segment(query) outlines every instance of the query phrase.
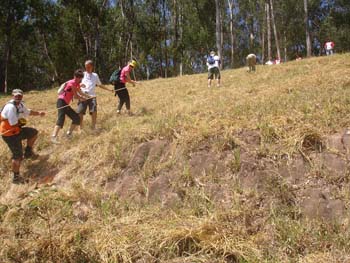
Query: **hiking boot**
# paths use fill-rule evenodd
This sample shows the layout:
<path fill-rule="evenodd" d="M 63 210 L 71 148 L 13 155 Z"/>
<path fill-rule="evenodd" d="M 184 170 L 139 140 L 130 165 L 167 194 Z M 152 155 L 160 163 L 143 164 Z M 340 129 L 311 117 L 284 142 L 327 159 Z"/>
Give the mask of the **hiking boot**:
<path fill-rule="evenodd" d="M 26 159 L 33 159 L 33 160 L 38 158 L 39 156 L 39 155 L 34 153 L 32 149 L 32 148 L 27 147 L 25 150 L 24 157 Z"/>
<path fill-rule="evenodd" d="M 60 142 L 58 140 L 57 136 L 51 136 L 51 142 L 54 144 L 60 144 Z"/>
<path fill-rule="evenodd" d="M 16 172 L 13 176 L 13 178 L 12 183 L 15 184 L 24 184 L 28 182 L 28 179 L 26 179 L 20 176 L 20 174 L 16 174 Z"/>

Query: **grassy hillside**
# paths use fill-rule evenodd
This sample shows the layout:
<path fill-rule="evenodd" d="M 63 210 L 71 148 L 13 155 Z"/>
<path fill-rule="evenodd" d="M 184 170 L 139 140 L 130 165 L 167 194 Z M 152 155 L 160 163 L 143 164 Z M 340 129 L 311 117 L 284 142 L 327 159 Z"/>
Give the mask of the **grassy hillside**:
<path fill-rule="evenodd" d="M 256 73 L 250 74 L 244 69 L 223 71 L 223 87 L 207 89 L 206 75 L 185 76 L 177 78 L 152 80 L 130 88 L 134 116 L 116 115 L 117 98 L 103 90 L 98 91 L 98 132 L 89 131 L 89 116 L 82 132 L 69 140 L 61 137 L 62 145 L 52 145 L 49 140 L 56 118 L 55 106 L 56 90 L 25 94 L 26 103 L 30 108 L 49 111 L 46 118 L 30 118 L 28 125 L 40 129 L 40 136 L 36 148 L 41 157 L 34 161 L 25 161 L 21 171 L 32 180 L 28 185 L 12 185 L 9 160 L 10 154 L 4 142 L 0 143 L 0 262 L 165 262 L 169 263 L 196 262 L 214 263 L 229 262 L 350 262 L 350 232 L 349 228 L 350 188 L 348 160 L 350 145 L 350 137 L 343 132 L 350 124 L 350 54 L 315 58 L 269 67 L 258 66 Z M 1 105 L 9 98 L 0 98 Z"/>

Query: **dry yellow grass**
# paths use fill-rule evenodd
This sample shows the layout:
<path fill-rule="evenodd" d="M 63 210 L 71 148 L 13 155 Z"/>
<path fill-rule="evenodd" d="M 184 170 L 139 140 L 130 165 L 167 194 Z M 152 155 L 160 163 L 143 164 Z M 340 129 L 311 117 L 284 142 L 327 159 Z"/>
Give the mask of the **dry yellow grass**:
<path fill-rule="evenodd" d="M 142 177 L 145 187 L 139 191 L 147 196 L 147 181 L 166 168 L 178 167 L 179 160 L 176 155 L 189 156 L 205 144 L 209 144 L 213 151 L 220 153 L 226 144 L 238 142 L 232 134 L 244 130 L 260 131 L 261 143 L 253 152 L 274 159 L 285 155 L 291 156 L 305 150 L 305 141 L 313 140 L 322 142 L 326 136 L 342 131 L 349 126 L 350 99 L 350 54 L 310 59 L 269 67 L 258 66 L 256 73 L 248 74 L 245 69 L 223 71 L 223 84 L 221 88 L 207 88 L 205 74 L 141 82 L 136 88 L 129 88 L 134 116 L 116 115 L 117 98 L 102 90 L 98 90 L 98 133 L 90 132 L 88 125 L 70 141 L 62 139 L 62 146 L 50 145 L 50 137 L 56 118 L 55 108 L 56 90 L 36 91 L 25 94 L 25 102 L 29 108 L 50 111 L 45 118 L 30 117 L 28 126 L 36 127 L 41 133 L 35 149 L 43 156 L 38 161 L 25 161 L 22 168 L 23 174 L 39 179 L 45 176 L 54 176 L 53 186 L 40 185 L 36 190 L 35 185 L 11 186 L 9 152 L 4 143 L 0 142 L 0 181 L 0 262 L 212 262 L 350 262 L 350 235 L 347 222 L 312 222 L 291 216 L 292 212 L 275 206 L 264 210 L 256 208 L 261 193 L 253 190 L 245 195 L 248 201 L 244 204 L 239 200 L 243 194 L 233 175 L 231 196 L 236 201 L 224 207 L 211 200 L 199 185 L 186 187 L 197 180 L 187 170 L 186 165 L 181 164 L 181 181 L 173 183 L 174 187 L 186 189 L 186 197 L 182 203 L 168 208 L 157 202 L 137 202 L 122 199 L 105 191 L 104 182 L 121 175 L 127 166 L 135 150 L 141 143 L 157 139 L 165 141 L 172 147 L 166 162 L 147 162 L 144 169 L 136 175 Z M 199 179 L 203 184 L 215 180 L 220 180 L 219 175 L 211 174 Z M 233 170 L 240 170 L 239 153 L 234 153 Z M 343 188 L 341 194 L 347 198 L 346 205 L 350 206 L 350 197 Z M 286 195 L 288 191 L 281 185 L 278 195 Z M 1 97 L 0 106 L 9 99 Z M 88 115 L 84 121 L 87 125 L 90 121 Z M 251 218 L 255 220 L 253 225 L 248 224 Z M 277 190 L 272 190 L 271 195 L 276 195 Z M 254 230 L 255 223 L 259 225 L 258 230 Z"/>

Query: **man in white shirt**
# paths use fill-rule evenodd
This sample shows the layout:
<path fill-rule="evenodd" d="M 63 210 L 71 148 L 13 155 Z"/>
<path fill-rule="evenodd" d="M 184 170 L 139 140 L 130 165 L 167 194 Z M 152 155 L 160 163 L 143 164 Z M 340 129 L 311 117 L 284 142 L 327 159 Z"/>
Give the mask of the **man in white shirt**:
<path fill-rule="evenodd" d="M 248 69 L 247 71 L 249 72 L 254 71 L 255 73 L 256 67 L 256 55 L 254 54 L 249 54 L 246 58 Z"/>
<path fill-rule="evenodd" d="M 211 51 L 210 54 L 207 59 L 208 75 L 208 85 L 209 89 L 211 87 L 211 83 L 214 77 L 217 79 L 217 87 L 220 87 L 221 76 L 219 66 L 220 68 L 221 60 L 220 62 L 220 57 L 216 55 L 214 51 Z"/>
<path fill-rule="evenodd" d="M 95 97 L 94 98 L 84 101 L 79 101 L 78 105 L 78 109 L 77 111 L 80 116 L 80 127 L 82 130 L 83 124 L 83 118 L 86 112 L 87 108 L 88 106 L 89 108 L 89 112 L 91 116 L 92 120 L 92 124 L 91 126 L 93 130 L 96 129 L 97 111 L 96 89 L 96 85 L 106 90 L 111 91 L 111 90 L 102 85 L 102 84 L 97 73 L 93 72 L 94 66 L 92 61 L 88 59 L 85 63 L 85 70 L 83 79 L 81 83 L 81 90 L 85 93 L 93 97 Z"/>
<path fill-rule="evenodd" d="M 16 89 L 12 91 L 13 99 L 8 102 L 3 108 L 1 112 L 0 125 L 1 129 L 0 130 L 3 139 L 8 146 L 12 154 L 12 163 L 13 179 L 13 183 L 17 184 L 27 182 L 24 178 L 20 177 L 20 169 L 21 161 L 25 158 L 36 158 L 37 156 L 33 151 L 33 146 L 37 138 L 38 131 L 36 129 L 28 127 L 23 127 L 26 123 L 25 118 L 31 115 L 34 116 L 45 116 L 45 112 L 40 112 L 27 109 L 22 101 L 23 95 L 23 91 L 19 89 Z M 26 139 L 27 145 L 23 155 L 23 150 L 22 141 Z"/>

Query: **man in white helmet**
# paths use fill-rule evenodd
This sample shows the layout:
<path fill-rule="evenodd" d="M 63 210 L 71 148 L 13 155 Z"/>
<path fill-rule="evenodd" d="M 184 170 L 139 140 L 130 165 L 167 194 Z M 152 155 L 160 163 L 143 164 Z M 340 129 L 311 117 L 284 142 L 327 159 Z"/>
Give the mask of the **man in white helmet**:
<path fill-rule="evenodd" d="M 8 146 L 12 154 L 12 161 L 13 183 L 18 184 L 28 181 L 20 176 L 20 165 L 23 158 L 36 158 L 37 156 L 33 151 L 33 147 L 36 140 L 38 132 L 36 129 L 24 126 L 26 122 L 25 118 L 30 115 L 35 116 L 45 116 L 45 112 L 34 111 L 26 108 L 26 107 L 22 101 L 23 95 L 23 91 L 19 89 L 15 89 L 12 93 L 13 97 L 3 108 L 0 115 L 0 131 L 3 139 Z M 26 147 L 23 154 L 22 140 L 26 141 Z"/>

